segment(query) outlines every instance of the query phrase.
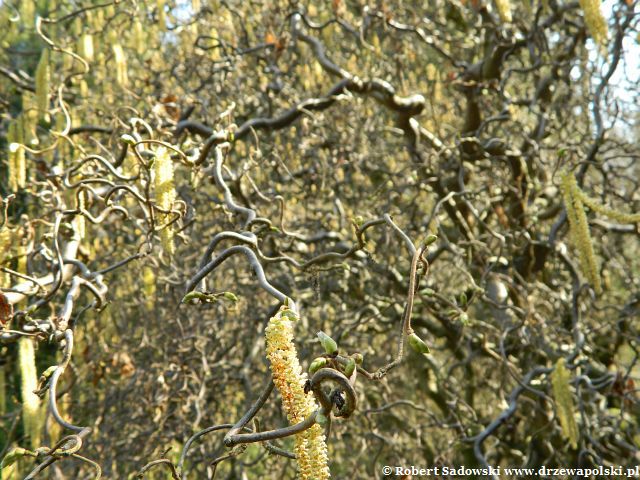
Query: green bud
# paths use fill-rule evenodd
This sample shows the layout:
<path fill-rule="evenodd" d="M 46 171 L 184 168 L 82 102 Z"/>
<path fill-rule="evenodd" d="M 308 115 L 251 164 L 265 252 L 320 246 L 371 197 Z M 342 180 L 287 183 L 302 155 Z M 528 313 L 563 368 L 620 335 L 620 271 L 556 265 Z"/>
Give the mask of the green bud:
<path fill-rule="evenodd" d="M 40 375 L 46 379 L 47 379 L 51 376 L 58 367 L 56 365 L 48 367 L 44 372 Z"/>
<path fill-rule="evenodd" d="M 358 227 L 360 226 L 364 223 L 364 219 L 363 217 L 358 215 L 353 218 L 354 225 L 355 223 Z"/>
<path fill-rule="evenodd" d="M 412 349 L 418 353 L 423 354 L 429 354 L 430 350 L 426 343 L 416 334 L 412 333 L 408 338 L 408 342 Z"/>
<path fill-rule="evenodd" d="M 327 354 L 334 355 L 338 350 L 338 346 L 336 342 L 332 338 L 321 331 L 316 334 Z"/>
<path fill-rule="evenodd" d="M 354 359 L 353 358 L 349 358 L 345 367 L 344 373 L 346 377 L 350 378 L 356 368 L 356 363 Z"/>
<path fill-rule="evenodd" d="M 360 353 L 356 353 L 352 355 L 352 357 L 357 365 L 362 365 L 363 363 L 363 355 Z"/>
<path fill-rule="evenodd" d="M 185 295 L 182 300 L 181 303 L 190 303 L 192 299 L 193 300 L 203 300 L 203 298 L 207 296 L 204 293 L 196 291 L 192 291 Z"/>
<path fill-rule="evenodd" d="M 437 241 L 438 237 L 435 235 L 433 234 L 431 234 L 427 236 L 425 240 L 425 246 L 428 246 L 432 244 Z"/>
<path fill-rule="evenodd" d="M 136 141 L 135 141 L 134 137 L 128 134 L 123 134 L 120 138 L 121 141 L 131 146 L 135 145 Z"/>
<path fill-rule="evenodd" d="M 430 288 L 426 288 L 420 291 L 421 294 L 429 297 L 433 296 L 436 292 L 432 289 Z"/>
<path fill-rule="evenodd" d="M 4 469 L 4 468 L 8 467 L 17 461 L 21 458 L 25 456 L 35 456 L 34 453 L 26 449 L 19 447 L 12 450 L 6 454 L 1 463 L 0 468 Z"/>
<path fill-rule="evenodd" d="M 38 381 L 37 389 L 36 393 L 40 396 L 44 396 L 44 391 L 48 383 L 51 376 L 57 368 L 57 366 L 50 366 L 42 373 Z"/>
<path fill-rule="evenodd" d="M 459 318 L 459 319 L 462 325 L 466 326 L 467 325 L 470 323 L 468 315 L 466 312 L 462 312 Z"/>
<path fill-rule="evenodd" d="M 35 449 L 33 453 L 34 453 L 37 458 L 40 457 L 41 457 L 50 453 L 51 449 L 47 447 L 37 447 L 39 448 Z"/>
<path fill-rule="evenodd" d="M 467 296 L 465 292 L 464 292 L 460 294 L 460 305 L 462 306 L 466 306 L 468 301 Z"/>
<path fill-rule="evenodd" d="M 309 374 L 313 374 L 323 367 L 327 364 L 327 359 L 323 357 L 316 357 L 312 362 L 309 367 Z"/>
<path fill-rule="evenodd" d="M 230 292 L 224 292 L 223 294 L 224 298 L 234 303 L 238 301 L 238 298 L 234 293 Z"/>

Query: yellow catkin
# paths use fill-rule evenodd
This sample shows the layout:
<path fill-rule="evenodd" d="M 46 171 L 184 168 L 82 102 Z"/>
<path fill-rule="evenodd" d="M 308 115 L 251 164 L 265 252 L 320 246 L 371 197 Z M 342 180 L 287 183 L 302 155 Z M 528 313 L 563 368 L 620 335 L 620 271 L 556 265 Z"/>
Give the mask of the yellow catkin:
<path fill-rule="evenodd" d="M 11 231 L 5 226 L 0 228 L 0 266 L 8 256 L 12 245 L 12 238 Z"/>
<path fill-rule="evenodd" d="M 578 196 L 583 203 L 585 205 L 594 211 L 613 220 L 615 220 L 621 223 L 640 223 L 640 213 L 630 214 L 608 208 L 602 205 L 594 199 L 586 195 L 583 191 L 578 188 L 577 193 Z"/>
<path fill-rule="evenodd" d="M 553 394 L 557 410 L 557 418 L 559 419 L 564 438 L 568 439 L 573 449 L 576 449 L 579 436 L 577 426 L 574 415 L 574 407 L 572 395 L 570 389 L 570 373 L 566 368 L 564 358 L 560 358 L 557 362 L 551 376 Z"/>
<path fill-rule="evenodd" d="M 81 97 L 85 99 L 89 97 L 89 88 L 87 82 L 83 79 L 81 79 L 79 83 L 79 92 Z"/>
<path fill-rule="evenodd" d="M 12 245 L 12 232 L 5 226 L 4 228 L 0 228 L 0 265 L 3 265 L 10 257 L 10 253 Z M 11 286 L 11 274 L 4 272 L 0 272 L 0 287 L 6 288 Z"/>
<path fill-rule="evenodd" d="M 6 138 L 8 143 L 23 143 L 23 134 L 21 121 L 17 118 L 12 121 L 9 124 L 7 132 L 7 136 Z"/>
<path fill-rule="evenodd" d="M 20 22 L 29 28 L 34 28 L 35 14 L 35 10 L 36 2 L 32 1 L 25 1 L 20 3 L 20 11 L 19 9 L 20 17 Z"/>
<path fill-rule="evenodd" d="M 38 379 L 35 360 L 34 342 L 31 338 L 23 337 L 18 341 L 18 364 L 21 377 L 21 385 L 22 407 L 23 422 L 25 434 L 29 436 L 32 448 L 40 447 L 41 429 L 40 398 L 33 392 L 37 389 Z"/>
<path fill-rule="evenodd" d="M 79 55 L 89 62 L 93 61 L 94 57 L 94 46 L 93 39 L 92 35 L 87 33 L 83 33 L 80 37 L 78 41 L 78 51 Z"/>
<path fill-rule="evenodd" d="M 86 235 L 86 218 L 82 215 L 76 215 L 72 222 L 72 227 L 78 238 L 80 240 L 84 239 Z"/>
<path fill-rule="evenodd" d="M 11 143 L 9 146 L 9 167 L 8 171 L 9 183 L 9 188 L 14 192 L 26 186 L 26 160 L 24 148 L 21 144 L 15 143 Z"/>
<path fill-rule="evenodd" d="M 153 269 L 150 267 L 144 267 L 143 272 L 143 288 L 145 299 L 145 304 L 146 308 L 150 311 L 154 310 L 154 308 L 156 301 L 156 278 Z"/>
<path fill-rule="evenodd" d="M 495 0 L 495 4 L 500 18 L 502 22 L 507 23 L 513 22 L 512 21 L 511 5 L 509 0 Z"/>
<path fill-rule="evenodd" d="M 122 47 L 119 43 L 113 43 L 112 49 L 114 54 L 114 58 L 116 66 L 116 82 L 121 86 L 126 86 L 128 82 L 127 66 L 125 53 Z"/>
<path fill-rule="evenodd" d="M 601 8 L 601 0 L 579 0 L 580 5 L 584 13 L 585 23 L 595 43 L 602 48 L 606 47 L 608 32 L 607 22 L 602 13 Z"/>
<path fill-rule="evenodd" d="M 13 463 L 8 467 L 3 468 L 0 472 L 0 480 L 12 480 L 16 478 L 17 478 L 17 463 Z"/>
<path fill-rule="evenodd" d="M 570 235 L 575 248 L 577 249 L 582 272 L 592 284 L 596 292 L 601 293 L 601 283 L 598 264 L 593 247 L 593 243 L 590 235 L 588 222 L 583 204 L 578 193 L 579 191 L 575 178 L 571 172 L 565 172 L 562 177 L 562 182 L 561 184 L 564 202 L 570 227 Z"/>
<path fill-rule="evenodd" d="M 9 123 L 7 130 L 6 140 L 9 146 L 7 157 L 8 166 L 7 171 L 7 181 L 10 191 L 17 191 L 17 181 L 15 159 L 14 152 L 11 151 L 11 144 L 19 142 L 18 129 L 18 122 L 14 120 Z"/>
<path fill-rule="evenodd" d="M 282 398 L 283 408 L 291 425 L 297 424 L 313 413 L 318 407 L 311 393 L 305 395 L 304 386 L 308 376 L 303 373 L 297 357 L 297 351 L 293 342 L 293 321 L 298 319 L 297 314 L 284 305 L 275 316 L 271 318 L 265 332 L 267 357 L 270 363 L 274 383 Z M 298 467 L 298 478 L 304 480 L 327 480 L 330 476 L 326 443 L 321 425 L 315 424 L 309 429 L 295 436 L 295 450 Z"/>
<path fill-rule="evenodd" d="M 27 145 L 37 145 L 39 142 L 37 135 L 37 131 L 38 109 L 35 94 L 31 92 L 25 91 L 22 95 L 22 113 L 17 117 L 20 119 L 22 126 L 22 139 L 20 143 Z"/>
<path fill-rule="evenodd" d="M 135 50 L 137 54 L 142 55 L 146 50 L 146 45 L 144 32 L 142 24 L 140 20 L 136 19 L 133 24 L 131 37 L 132 45 Z"/>
<path fill-rule="evenodd" d="M 166 29 L 166 22 L 165 5 L 165 1 L 163 0 L 158 0 L 156 1 L 157 13 L 157 18 L 158 24 L 162 32 Z"/>
<path fill-rule="evenodd" d="M 35 75 L 36 107 L 37 105 L 38 118 L 48 120 L 49 95 L 50 77 L 49 54 L 49 49 L 45 47 L 42 51 Z"/>
<path fill-rule="evenodd" d="M 176 193 L 174 185 L 174 171 L 173 164 L 167 149 L 161 146 L 156 152 L 156 157 L 153 167 L 155 182 L 155 190 L 157 206 L 164 210 L 171 210 L 176 197 Z M 163 247 L 169 255 L 173 255 L 175 249 L 173 241 L 174 233 L 173 225 L 169 225 L 161 230 L 161 238 Z M 169 214 L 158 214 L 158 220 L 160 225 L 167 224 L 173 217 Z"/>

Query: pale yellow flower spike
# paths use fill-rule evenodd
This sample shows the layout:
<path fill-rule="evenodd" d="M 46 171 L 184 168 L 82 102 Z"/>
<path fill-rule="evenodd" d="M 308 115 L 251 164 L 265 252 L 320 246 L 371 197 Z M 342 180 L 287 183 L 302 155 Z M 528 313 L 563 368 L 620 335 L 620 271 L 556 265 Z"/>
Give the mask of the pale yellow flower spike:
<path fill-rule="evenodd" d="M 551 379 L 554 399 L 556 403 L 557 418 L 559 419 L 563 435 L 570 443 L 573 449 L 576 449 L 579 437 L 578 430 L 574 415 L 575 410 L 569 384 L 570 380 L 570 374 L 566 367 L 564 358 L 559 358 L 551 375 Z"/>
<path fill-rule="evenodd" d="M 127 66 L 126 57 L 124 51 L 122 47 L 119 43 L 115 43 L 112 47 L 116 68 L 116 80 L 119 85 L 123 87 L 127 85 L 128 81 Z"/>
<path fill-rule="evenodd" d="M 164 210 L 171 210 L 176 197 L 176 193 L 174 185 L 174 173 L 173 164 L 169 154 L 166 148 L 161 146 L 156 152 L 155 162 L 153 166 L 155 181 L 155 192 L 157 205 Z M 163 227 L 161 231 L 161 238 L 163 247 L 169 255 L 173 255 L 175 249 L 173 241 L 174 233 L 173 225 Z M 158 222 L 160 226 L 169 222 L 172 217 L 170 214 L 158 214 Z"/>
<path fill-rule="evenodd" d="M 41 55 L 35 74 L 35 88 L 36 102 L 38 114 L 38 118 L 48 120 L 49 94 L 50 78 L 49 55 L 49 48 L 43 48 Z"/>
<path fill-rule="evenodd" d="M 510 0 L 495 0 L 496 7 L 500 18 L 503 23 L 508 23 L 512 22 L 512 17 Z"/>
<path fill-rule="evenodd" d="M 588 196 L 578 188 L 577 194 L 581 201 L 592 210 L 598 213 L 621 223 L 640 223 L 640 213 L 631 214 L 608 208 L 600 204 L 594 199 Z"/>
<path fill-rule="evenodd" d="M 83 33 L 80 37 L 78 41 L 78 54 L 82 57 L 87 61 L 90 62 L 94 60 L 94 54 L 95 52 L 93 38 L 91 34 L 87 33 Z"/>
<path fill-rule="evenodd" d="M 34 341 L 30 338 L 24 337 L 18 341 L 18 361 L 21 378 L 22 414 L 25 434 L 29 436 L 32 449 L 40 446 L 41 427 L 40 402 L 40 398 L 33 392 L 37 389 L 38 379 L 35 361 Z"/>
<path fill-rule="evenodd" d="M 584 13 L 585 19 L 585 23 L 595 43 L 601 48 L 605 48 L 607 43 L 608 31 L 607 23 L 601 11 L 601 0 L 579 0 L 580 5 Z"/>
<path fill-rule="evenodd" d="M 277 314 L 271 318 L 265 332 L 267 357 L 270 362 L 274 383 L 282 398 L 283 408 L 291 425 L 301 422 L 318 408 L 312 393 L 305 394 L 304 385 L 307 379 L 307 374 L 303 373 L 297 357 L 297 353 L 293 340 L 293 321 L 298 319 L 297 313 L 283 305 Z M 302 480 L 327 480 L 330 476 L 328 461 L 327 448 L 323 431 L 319 424 L 314 424 L 311 428 L 297 435 L 295 439 L 295 450 L 298 467 L 298 478 Z"/>
<path fill-rule="evenodd" d="M 20 188 L 24 188 L 26 181 L 26 164 L 25 153 L 21 143 L 23 141 L 22 120 L 19 118 L 10 122 L 7 133 L 7 140 L 9 144 L 8 155 L 8 179 L 9 189 L 14 192 Z"/>
<path fill-rule="evenodd" d="M 589 227 L 584 207 L 579 195 L 579 190 L 574 175 L 569 172 L 565 172 L 562 177 L 562 189 L 564 202 L 570 227 L 570 235 L 573 243 L 578 252 L 581 268 L 584 274 L 591 283 L 597 293 L 601 293 L 601 283 L 598 264 L 595 255 L 593 247 L 593 243 L 590 236 Z"/>

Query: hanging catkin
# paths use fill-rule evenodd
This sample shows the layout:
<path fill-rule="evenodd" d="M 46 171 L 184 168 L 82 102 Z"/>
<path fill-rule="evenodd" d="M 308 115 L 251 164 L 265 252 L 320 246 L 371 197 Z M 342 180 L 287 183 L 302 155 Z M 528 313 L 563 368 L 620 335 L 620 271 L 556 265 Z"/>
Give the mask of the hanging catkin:
<path fill-rule="evenodd" d="M 601 0 L 579 0 L 580 5 L 584 13 L 585 23 L 595 43 L 602 48 L 606 47 L 608 32 L 607 22 L 602 13 L 601 8 Z"/>
<path fill-rule="evenodd" d="M 36 103 L 39 119 L 48 120 L 49 96 L 50 77 L 49 54 L 49 49 L 45 47 L 42 51 L 35 75 L 36 83 L 35 87 L 36 99 Z"/>
<path fill-rule="evenodd" d="M 78 43 L 78 51 L 79 55 L 89 62 L 93 61 L 94 57 L 94 49 L 93 38 L 91 34 L 87 33 L 83 33 L 80 37 Z"/>
<path fill-rule="evenodd" d="M 161 31 L 165 31 L 166 29 L 166 22 L 165 5 L 165 1 L 163 0 L 156 0 L 157 16 L 158 25 Z"/>
<path fill-rule="evenodd" d="M 119 43 L 113 43 L 112 49 L 114 54 L 114 58 L 116 66 L 116 82 L 121 86 L 126 86 L 128 82 L 127 65 L 126 61 L 126 57 L 124 51 Z"/>
<path fill-rule="evenodd" d="M 578 252 L 581 269 L 584 274 L 597 292 L 601 292 L 601 283 L 598 263 L 594 252 L 593 243 L 590 235 L 588 222 L 583 203 L 578 193 L 579 190 L 573 173 L 565 172 L 562 177 L 562 191 L 564 203 L 570 228 L 570 235 L 573 243 Z"/>
<path fill-rule="evenodd" d="M 8 151 L 8 179 L 9 189 L 14 192 L 26 185 L 26 161 L 24 149 L 22 145 L 24 137 L 22 115 L 9 123 L 7 134 L 7 140 L 9 144 Z"/>
<path fill-rule="evenodd" d="M 298 320 L 298 314 L 284 305 L 275 316 L 271 318 L 265 332 L 267 357 L 270 362 L 274 383 L 282 398 L 284 410 L 291 425 L 296 424 L 302 421 L 318 408 L 312 394 L 304 393 L 304 385 L 307 379 L 307 374 L 303 373 L 297 357 L 297 351 L 293 342 L 293 320 Z M 327 480 L 330 476 L 326 443 L 321 425 L 315 424 L 310 428 L 297 435 L 295 439 L 295 450 L 298 467 L 298 478 L 302 480 Z"/>
<path fill-rule="evenodd" d="M 174 185 L 174 170 L 172 161 L 166 148 L 161 146 L 156 152 L 156 157 L 153 167 L 153 171 L 155 179 L 155 186 L 156 202 L 159 207 L 164 210 L 171 210 L 176 197 L 176 193 Z M 172 215 L 161 212 L 158 216 L 158 222 L 161 227 L 161 239 L 164 250 L 170 255 L 173 255 L 175 247 L 173 242 L 174 232 L 173 225 L 165 225 L 172 219 Z"/>
<path fill-rule="evenodd" d="M 577 192 L 576 192 L 582 203 L 595 212 L 614 220 L 623 223 L 640 223 L 640 213 L 631 214 L 608 208 L 602 205 L 594 199 L 586 195 L 583 191 L 578 188 Z"/>
<path fill-rule="evenodd" d="M 37 389 L 38 379 L 35 361 L 34 341 L 28 337 L 22 337 L 18 343 L 18 363 L 21 379 L 22 415 L 25 434 L 30 438 L 31 447 L 36 448 L 40 446 L 41 425 L 40 402 L 40 398 L 33 392 Z"/>
<path fill-rule="evenodd" d="M 574 416 L 574 407 L 573 400 L 570 388 L 570 376 L 569 372 L 566 368 L 564 358 L 560 358 L 556 363 L 555 367 L 551 375 L 551 379 L 554 399 L 556 403 L 556 412 L 562 428 L 563 435 L 570 443 L 573 449 L 576 449 L 579 436 L 576 422 Z"/>
<path fill-rule="evenodd" d="M 512 22 L 511 4 L 509 0 L 495 0 L 495 4 L 500 18 L 503 23 L 508 23 Z"/>

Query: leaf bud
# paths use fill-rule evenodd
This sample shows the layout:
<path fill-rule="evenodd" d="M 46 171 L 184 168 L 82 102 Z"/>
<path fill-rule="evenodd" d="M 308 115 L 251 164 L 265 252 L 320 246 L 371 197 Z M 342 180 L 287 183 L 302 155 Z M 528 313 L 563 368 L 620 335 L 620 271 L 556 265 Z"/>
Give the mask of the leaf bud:
<path fill-rule="evenodd" d="M 356 363 L 354 359 L 353 358 L 349 358 L 345 367 L 344 373 L 346 377 L 350 378 L 356 368 Z"/>
<path fill-rule="evenodd" d="M 312 362 L 309 367 L 309 374 L 313 374 L 323 367 L 327 364 L 327 359 L 323 357 L 316 357 Z"/>
<path fill-rule="evenodd" d="M 120 139 L 122 142 L 132 146 L 135 145 L 136 142 L 133 136 L 128 134 L 124 134 L 122 135 L 121 135 Z"/>
<path fill-rule="evenodd" d="M 230 292 L 224 292 L 223 297 L 224 295 L 224 298 L 232 302 L 237 302 L 238 300 L 238 298 L 234 293 Z"/>
<path fill-rule="evenodd" d="M 336 342 L 329 336 L 320 330 L 317 335 L 326 353 L 332 355 L 338 352 L 338 346 Z"/>
<path fill-rule="evenodd" d="M 437 241 L 438 237 L 435 235 L 433 234 L 431 234 L 427 236 L 425 240 L 425 246 L 428 246 L 432 244 Z"/>
<path fill-rule="evenodd" d="M 417 334 L 413 333 L 408 336 L 408 342 L 412 349 L 418 353 L 423 354 L 429 354 L 430 350 L 426 343 L 417 335 Z"/>

